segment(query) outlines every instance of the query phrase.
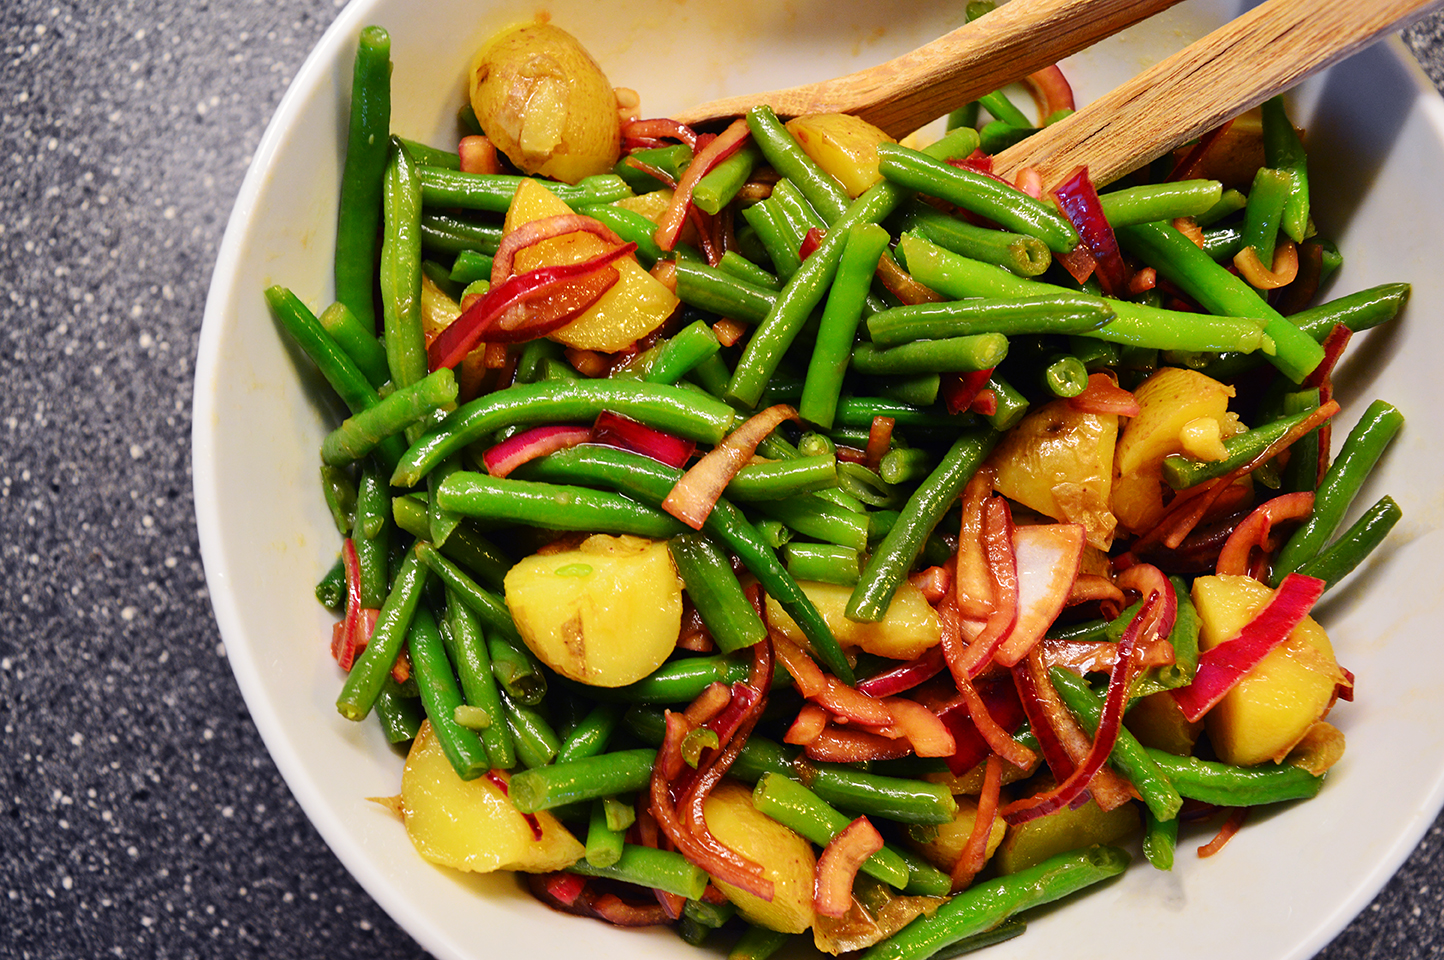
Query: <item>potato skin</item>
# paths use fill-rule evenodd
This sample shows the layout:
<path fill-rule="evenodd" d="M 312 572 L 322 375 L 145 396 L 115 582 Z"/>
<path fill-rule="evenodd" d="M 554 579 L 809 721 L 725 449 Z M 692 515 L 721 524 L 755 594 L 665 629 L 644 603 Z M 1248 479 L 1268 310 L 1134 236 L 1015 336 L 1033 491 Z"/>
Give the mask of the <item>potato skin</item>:
<path fill-rule="evenodd" d="M 752 923 L 785 933 L 800 933 L 808 929 L 814 921 L 813 890 L 816 862 L 811 843 L 753 807 L 751 791 L 736 781 L 723 780 L 704 801 L 704 818 L 709 829 L 725 846 L 760 865 L 766 878 L 775 884 L 771 903 L 717 880 L 717 885 L 726 897 L 736 905 L 741 915 Z"/>
<path fill-rule="evenodd" d="M 492 37 L 476 56 L 470 72 L 470 101 L 487 138 L 521 170 L 572 183 L 591 175 L 609 172 L 620 155 L 620 123 L 615 93 L 599 66 L 573 36 L 547 22 L 533 22 L 509 28 Z"/>
<path fill-rule="evenodd" d="M 508 572 L 504 581 L 505 599 L 522 638 L 539 659 L 568 678 L 593 686 L 614 687 L 637 681 L 655 670 L 675 648 L 682 618 L 681 584 L 665 543 L 629 536 L 593 535 L 575 549 L 525 558 Z"/>
<path fill-rule="evenodd" d="M 894 139 L 869 122 L 852 115 L 834 113 L 807 115 L 788 121 L 785 127 L 798 141 L 804 152 L 826 172 L 838 180 L 850 197 L 855 199 L 880 180 L 878 145 L 883 142 L 896 143 Z"/>

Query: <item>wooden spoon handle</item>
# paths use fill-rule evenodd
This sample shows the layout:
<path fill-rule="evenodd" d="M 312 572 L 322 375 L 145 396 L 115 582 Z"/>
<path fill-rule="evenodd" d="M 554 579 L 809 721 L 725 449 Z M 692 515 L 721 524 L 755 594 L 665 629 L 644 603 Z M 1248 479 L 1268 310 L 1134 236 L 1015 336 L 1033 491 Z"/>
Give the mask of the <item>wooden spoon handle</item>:
<path fill-rule="evenodd" d="M 1058 184 L 1080 165 L 1087 165 L 1092 181 L 1102 185 L 1177 147 L 1367 45 L 1382 34 L 1405 27 L 1439 4 L 1440 0 L 1267 0 L 1080 110 L 994 157 L 994 171 L 1011 179 L 1023 166 L 1038 169 L 1046 188 Z"/>
<path fill-rule="evenodd" d="M 703 104 L 675 116 L 689 126 L 741 115 L 755 105 L 766 103 L 783 117 L 829 112 L 852 112 L 899 138 L 977 97 L 1052 64 L 1170 6 L 1178 0 L 1012 0 L 993 11 L 917 49 L 879 65 L 835 79 L 769 92 L 728 98 Z"/>

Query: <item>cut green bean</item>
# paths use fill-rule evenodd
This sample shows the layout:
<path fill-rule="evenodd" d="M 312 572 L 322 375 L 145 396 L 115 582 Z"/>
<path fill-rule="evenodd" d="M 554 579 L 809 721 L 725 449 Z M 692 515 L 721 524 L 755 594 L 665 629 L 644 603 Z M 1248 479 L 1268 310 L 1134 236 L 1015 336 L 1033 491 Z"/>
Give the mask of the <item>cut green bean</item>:
<path fill-rule="evenodd" d="M 829 583 L 846 586 L 854 586 L 861 575 L 861 559 L 857 549 L 830 544 L 792 542 L 783 547 L 783 560 L 788 571 L 796 580 Z"/>
<path fill-rule="evenodd" d="M 936 460 L 932 453 L 922 448 L 896 447 L 884 454 L 878 466 L 878 475 L 885 483 L 897 485 L 912 483 L 922 479 L 928 475 L 935 466 Z"/>
<path fill-rule="evenodd" d="M 560 740 L 548 721 L 535 707 L 517 702 L 503 693 L 501 697 L 504 714 L 519 764 L 528 769 L 548 768 L 560 750 Z M 510 794 L 515 805 L 515 784 L 513 779 Z"/>
<path fill-rule="evenodd" d="M 337 710 L 348 719 L 358 722 L 369 713 L 396 660 L 421 601 L 428 570 L 413 553 L 408 553 L 379 612 L 369 641 L 355 661 L 337 698 Z"/>
<path fill-rule="evenodd" d="M 768 163 L 783 177 L 792 182 L 821 217 L 826 225 L 831 225 L 843 216 L 849 205 L 848 195 L 837 181 L 814 162 L 803 150 L 791 133 L 787 131 L 770 106 L 760 105 L 749 110 L 746 119 L 755 143 Z"/>
<path fill-rule="evenodd" d="M 1051 361 L 1043 371 L 1043 382 L 1046 389 L 1055 397 L 1066 398 L 1078 396 L 1088 387 L 1088 371 L 1083 362 L 1075 357 L 1065 355 Z"/>
<path fill-rule="evenodd" d="M 356 365 L 372 386 L 379 389 L 390 377 L 384 349 L 376 337 L 373 329 L 366 327 L 342 302 L 336 301 L 317 317 L 319 323 Z"/>
<path fill-rule="evenodd" d="M 754 168 L 761 161 L 761 152 L 754 143 L 748 142 L 731 155 L 718 163 L 696 182 L 693 191 L 693 201 L 698 208 L 709 214 L 715 215 L 731 200 L 750 177 Z"/>
<path fill-rule="evenodd" d="M 413 740 L 417 735 L 425 715 L 418 698 L 404 696 L 399 685 L 388 675 L 375 701 L 374 710 L 388 743 L 401 744 Z"/>
<path fill-rule="evenodd" d="M 600 754 L 604 752 L 619 721 L 622 711 L 616 704 L 602 703 L 593 708 L 568 734 L 558 753 L 557 762 L 569 762 Z"/>
<path fill-rule="evenodd" d="M 1243 233 L 1244 245 L 1253 249 L 1260 265 L 1267 269 L 1271 268 L 1284 206 L 1293 187 L 1293 178 L 1289 171 L 1262 167 L 1256 171 L 1248 196 Z"/>
<path fill-rule="evenodd" d="M 349 537 L 354 523 L 356 487 L 348 471 L 339 466 L 323 464 L 320 469 L 323 496 L 338 533 L 344 538 Z"/>
<path fill-rule="evenodd" d="M 727 485 L 727 496 L 734 501 L 747 502 L 762 500 L 780 500 L 838 486 L 837 460 L 833 455 L 822 454 L 787 460 L 778 460 L 755 463 L 743 468 Z"/>
<path fill-rule="evenodd" d="M 1179 823 L 1177 818 L 1161 820 L 1154 816 L 1150 810 L 1144 810 L 1145 829 L 1141 847 L 1146 858 L 1157 870 L 1172 871 Z"/>
<path fill-rule="evenodd" d="M 1008 339 L 1001 334 L 987 333 L 897 344 L 893 346 L 878 346 L 871 343 L 860 343 L 853 349 L 851 368 L 866 375 L 904 375 L 935 372 L 967 372 L 992 369 L 1002 362 L 1008 351 Z"/>
<path fill-rule="evenodd" d="M 610 866 L 600 866 L 585 859 L 578 861 L 568 869 L 583 876 L 610 878 L 648 888 L 659 889 L 694 900 L 702 897 L 709 881 L 707 873 L 679 853 L 633 844 L 625 844 L 618 860 Z"/>
<path fill-rule="evenodd" d="M 803 785 L 777 773 L 768 772 L 759 778 L 752 795 L 753 806 L 758 810 L 814 843 L 824 847 L 850 824 L 851 818 L 832 807 Z M 895 850 L 886 845 L 860 865 L 861 871 L 900 890 L 907 886 L 909 875 L 907 864 Z"/>
<path fill-rule="evenodd" d="M 917 232 L 925 238 L 958 254 L 1000 266 L 1018 275 L 1030 277 L 1042 275 L 1052 263 L 1052 255 L 1045 243 L 1034 236 L 975 225 L 959 217 L 950 216 L 925 203 L 915 201 L 907 208 L 906 228 Z"/>
<path fill-rule="evenodd" d="M 503 551 L 474 528 L 470 521 L 464 519 L 452 532 L 440 549 L 445 557 L 494 587 L 500 587 L 513 562 Z M 422 540 L 428 539 L 430 533 L 426 502 L 418 496 L 395 497 L 391 503 L 392 516 L 399 528 Z"/>
<path fill-rule="evenodd" d="M 1374 504 L 1330 546 L 1299 567 L 1297 573 L 1325 580 L 1326 590 L 1334 586 L 1367 558 L 1383 541 L 1402 516 L 1402 510 L 1391 497 L 1385 496 Z"/>
<path fill-rule="evenodd" d="M 932 914 L 918 917 L 893 936 L 876 944 L 861 955 L 862 960 L 923 960 L 951 944 L 993 929 L 1018 912 L 1056 900 L 1119 874 L 1127 867 L 1131 856 L 1120 848 L 1095 846 L 1062 854 L 1014 874 L 977 884 L 955 896 Z"/>
<path fill-rule="evenodd" d="M 383 310 L 383 335 L 391 381 L 396 388 L 406 387 L 427 377 L 428 363 L 421 314 L 421 194 L 417 179 L 416 166 L 403 146 L 393 139 L 383 185 L 383 229 L 380 259 L 380 285 Z"/>
<path fill-rule="evenodd" d="M 344 607 L 347 595 L 344 564 L 343 560 L 339 556 L 333 565 L 316 585 L 314 592 L 317 599 L 327 608 L 334 611 L 339 610 Z"/>
<path fill-rule="evenodd" d="M 756 511 L 780 521 L 799 534 L 859 551 L 867 549 L 868 522 L 865 515 L 838 506 L 814 494 L 801 496 L 781 501 L 758 501 L 752 505 Z"/>
<path fill-rule="evenodd" d="M 1079 242 L 1078 234 L 1069 221 L 1055 209 L 987 175 L 953 166 L 922 153 L 896 144 L 882 143 L 879 147 L 879 170 L 888 180 L 924 194 L 936 197 L 991 220 L 1006 229 L 1041 239 L 1054 254 L 1068 253 Z"/>
<path fill-rule="evenodd" d="M 522 813 L 534 813 L 571 803 L 644 790 L 649 785 L 655 754 L 655 749 L 635 749 L 614 752 L 565 763 L 533 767 L 512 777 L 509 792 L 513 805 Z"/>
<path fill-rule="evenodd" d="M 675 185 L 693 158 L 692 148 L 685 144 L 676 144 L 668 146 L 633 150 L 615 164 L 612 172 L 625 181 L 631 189 L 639 193 L 654 191 Z M 670 178 L 670 184 L 658 179 L 638 164 L 643 164 L 661 171 Z"/>
<path fill-rule="evenodd" d="M 987 110 L 995 119 L 1016 127 L 1031 127 L 1031 122 L 1021 110 L 1015 106 L 1002 90 L 995 90 L 979 97 L 977 101 L 983 109 Z"/>
<path fill-rule="evenodd" d="M 429 211 L 423 211 L 420 222 L 421 243 L 426 250 L 456 256 L 468 251 L 486 255 L 493 255 L 498 251 L 503 232 L 502 226 L 498 223 L 479 220 L 469 215 Z"/>
<path fill-rule="evenodd" d="M 504 718 L 503 708 L 494 673 L 490 652 L 478 616 L 456 591 L 447 589 L 447 630 L 442 633 L 452 663 L 455 667 L 466 703 L 485 711 L 492 721 L 479 735 L 493 769 L 511 769 L 517 762 L 508 724 L 500 721 Z"/>
<path fill-rule="evenodd" d="M 727 956 L 727 960 L 768 960 L 791 940 L 795 935 L 783 933 L 760 926 L 749 925 Z"/>
<path fill-rule="evenodd" d="M 386 29 L 373 25 L 361 29 L 353 69 L 346 152 L 341 178 L 335 252 L 334 283 L 337 299 L 346 305 L 364 329 L 376 327 L 373 300 L 378 251 L 377 243 L 382 205 L 382 186 L 388 162 L 390 115 L 390 39 Z"/>
<path fill-rule="evenodd" d="M 517 631 L 503 600 L 495 594 L 477 584 L 454 563 L 428 542 L 418 540 L 413 547 L 414 554 L 470 607 L 481 619 L 486 628 L 514 639 L 518 637 Z"/>
<path fill-rule="evenodd" d="M 350 463 L 368 454 L 387 438 L 401 434 L 409 427 L 455 401 L 458 389 L 452 370 L 442 368 L 407 386 L 399 388 L 371 407 L 347 418 L 322 441 L 321 455 L 324 463 L 334 465 Z"/>
<path fill-rule="evenodd" d="M 779 276 L 785 279 L 793 276 L 801 266 L 800 239 L 794 232 L 791 225 L 778 205 L 768 198 L 742 209 L 744 221 L 751 227 Z"/>
<path fill-rule="evenodd" d="M 623 241 L 637 244 L 636 256 L 645 268 L 649 269 L 666 256 L 654 239 L 656 224 L 640 213 L 610 204 L 598 204 L 579 208 L 577 212 L 597 220 L 613 230 Z"/>
<path fill-rule="evenodd" d="M 703 264 L 678 261 L 676 266 L 677 296 L 682 302 L 699 309 L 751 324 L 760 323 L 774 306 L 778 297 L 778 292 Z"/>
<path fill-rule="evenodd" d="M 585 843 L 585 862 L 591 867 L 602 868 L 614 866 L 621 857 L 623 850 L 625 834 L 623 830 L 613 829 L 608 821 L 605 798 L 593 801 L 589 817 L 588 828 Z"/>
<path fill-rule="evenodd" d="M 1403 425 L 1404 417 L 1394 406 L 1377 399 L 1371 404 L 1348 434 L 1338 456 L 1329 467 L 1317 490 L 1311 515 L 1292 535 L 1281 549 L 1273 565 L 1270 578 L 1275 586 L 1287 575 L 1315 557 L 1339 528 L 1351 504 L 1386 448 Z"/>
<path fill-rule="evenodd" d="M 674 384 L 705 360 L 719 352 L 722 346 L 706 321 L 698 320 L 689 325 L 665 342 L 644 379 L 648 382 Z"/>
<path fill-rule="evenodd" d="M 957 300 L 895 307 L 868 317 L 867 328 L 873 342 L 881 346 L 904 344 L 917 340 L 987 334 L 1007 335 L 1084 334 L 1098 330 L 1114 318 L 1114 311 L 1107 303 L 1095 298 L 1061 293 L 1054 296 Z"/>
<path fill-rule="evenodd" d="M 783 286 L 783 281 L 763 268 L 754 263 L 734 250 L 724 252 L 717 265 L 719 270 L 736 278 L 766 289 L 777 291 Z"/>
<path fill-rule="evenodd" d="M 449 275 L 450 279 L 465 286 L 479 280 L 489 280 L 492 272 L 493 264 L 493 258 L 472 250 L 466 250 L 458 254 Z"/>
<path fill-rule="evenodd" d="M 460 170 L 460 156 L 457 150 L 436 148 L 408 138 L 400 137 L 401 142 L 411 154 L 418 164 L 452 170 Z"/>
<path fill-rule="evenodd" d="M 1219 200 L 1213 207 L 1194 218 L 1197 225 L 1201 227 L 1205 227 L 1218 222 L 1245 208 L 1247 201 L 1246 195 L 1236 189 L 1230 188 L 1224 190 Z"/>
<path fill-rule="evenodd" d="M 1239 466 L 1251 461 L 1296 426 L 1313 414 L 1314 409 L 1280 418 L 1229 438 L 1222 443 L 1227 456 L 1218 461 L 1201 461 L 1179 454 L 1172 454 L 1164 458 L 1162 472 L 1164 479 L 1176 490 L 1186 489 L 1208 480 L 1223 476 Z"/>
<path fill-rule="evenodd" d="M 468 471 L 458 471 L 437 488 L 436 501 L 445 509 L 470 517 L 521 523 L 548 529 L 626 534 L 661 539 L 682 532 L 686 527 L 670 515 L 620 494 L 580 487 L 496 477 Z"/>
<path fill-rule="evenodd" d="M 1242 768 L 1192 757 L 1181 757 L 1148 746 L 1145 750 L 1183 797 L 1217 805 L 1230 807 L 1249 806 L 1311 798 L 1321 789 L 1324 778 L 1316 776 L 1301 768 L 1288 765 Z"/>
<path fill-rule="evenodd" d="M 1222 184 L 1217 180 L 1195 179 L 1142 185 L 1109 191 L 1100 195 L 1099 200 L 1105 217 L 1112 226 L 1173 220 L 1182 217 L 1197 217 L 1210 211 L 1222 198 Z"/>
<path fill-rule="evenodd" d="M 353 542 L 357 555 L 361 605 L 365 608 L 375 609 L 381 606 L 387 595 L 388 583 L 388 558 L 391 541 L 391 526 L 388 515 L 388 491 L 382 475 L 374 465 L 369 462 L 362 470 L 357 499 L 357 524 L 354 531 Z"/>
<path fill-rule="evenodd" d="M 418 187 L 422 201 L 427 207 L 457 208 L 499 213 L 506 212 L 519 185 L 528 178 L 520 176 L 500 174 L 475 174 L 422 165 L 417 171 Z M 574 209 L 581 207 L 613 202 L 633 195 L 632 190 L 621 177 L 611 174 L 601 174 L 584 178 L 574 185 L 552 182 L 547 186 L 555 195 Z"/>
<path fill-rule="evenodd" d="M 1295 243 L 1304 241 L 1309 225 L 1310 203 L 1306 153 L 1296 130 L 1286 114 L 1282 96 L 1278 95 L 1262 103 L 1263 140 L 1266 167 L 1286 171 L 1290 176 L 1290 184 L 1281 210 L 1280 227 Z"/>
<path fill-rule="evenodd" d="M 499 631 L 490 633 L 487 639 L 487 648 L 491 659 L 494 678 L 512 702 L 528 705 L 538 704 L 544 699 L 548 686 L 546 676 L 541 671 L 538 663 L 519 641 L 514 641 Z"/>
<path fill-rule="evenodd" d="M 474 779 L 489 770 L 488 752 L 477 732 L 460 725 L 455 720 L 456 708 L 463 705 L 462 696 L 445 649 L 441 633 L 429 608 L 423 603 L 417 609 L 407 636 L 407 642 L 419 691 L 434 733 L 457 774 L 463 780 Z"/>
<path fill-rule="evenodd" d="M 1182 798 L 1167 776 L 1151 758 L 1127 727 L 1120 728 L 1108 762 L 1134 787 L 1153 816 L 1160 820 L 1175 820 L 1182 805 Z M 1103 708 L 1102 701 L 1083 678 L 1061 666 L 1049 670 L 1049 677 L 1069 710 L 1091 736 L 1097 731 Z"/>
<path fill-rule="evenodd" d="M 673 537 L 668 543 L 669 550 L 694 606 L 717 646 L 725 654 L 749 647 L 767 638 L 767 630 L 746 596 L 725 553 L 703 534 L 689 532 Z"/>
<path fill-rule="evenodd" d="M 848 619 L 865 622 L 876 622 L 883 618 L 895 592 L 916 559 L 929 535 L 996 442 L 997 434 L 990 430 L 975 430 L 960 436 L 937 467 L 909 498 L 899 519 L 873 553 L 847 605 Z"/>
<path fill-rule="evenodd" d="M 803 419 L 825 428 L 831 427 L 864 305 L 880 258 L 890 240 L 887 231 L 875 224 L 859 224 L 848 231 L 832 288 L 828 292 L 798 409 Z"/>

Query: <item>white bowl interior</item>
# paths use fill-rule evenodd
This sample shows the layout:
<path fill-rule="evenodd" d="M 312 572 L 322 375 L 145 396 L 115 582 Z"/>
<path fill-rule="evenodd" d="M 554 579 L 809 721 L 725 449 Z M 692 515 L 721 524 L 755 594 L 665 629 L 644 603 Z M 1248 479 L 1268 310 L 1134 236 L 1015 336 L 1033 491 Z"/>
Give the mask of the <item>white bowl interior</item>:
<path fill-rule="evenodd" d="M 202 332 L 195 398 L 194 465 L 200 537 L 213 603 L 235 674 L 265 742 L 297 798 L 338 856 L 391 915 L 439 958 L 470 958 L 513 952 L 552 957 L 583 946 L 592 957 L 671 957 L 686 949 L 671 933 L 627 931 L 553 913 L 524 894 L 510 876 L 467 876 L 422 862 L 395 819 L 365 798 L 397 793 L 401 760 L 372 723 L 350 724 L 333 709 L 341 675 L 326 653 L 331 620 L 311 591 L 339 547 L 317 483 L 317 447 L 338 409 L 307 360 L 281 337 L 260 293 L 268 284 L 284 283 L 317 310 L 328 304 L 337 183 L 354 38 L 366 22 L 386 25 L 393 37 L 395 132 L 440 145 L 452 138 L 466 64 L 477 46 L 498 27 L 533 15 L 534 6 L 457 0 L 358 0 L 346 9 L 299 73 L 258 149 L 222 245 Z M 1199 861 L 1186 840 L 1172 874 L 1139 865 L 1074 909 L 1058 910 L 1032 923 L 1012 955 L 1112 958 L 1153 955 L 1164 942 L 1173 958 L 1310 957 L 1365 906 L 1423 834 L 1444 798 L 1444 666 L 1432 643 L 1444 576 L 1438 448 L 1427 440 L 1424 412 L 1441 407 L 1440 378 L 1429 368 L 1441 337 L 1429 327 L 1444 296 L 1444 275 L 1433 266 L 1435 226 L 1444 219 L 1444 127 L 1439 100 L 1397 42 L 1368 51 L 1297 93 L 1294 119 L 1308 127 L 1317 221 L 1348 258 L 1329 292 L 1335 295 L 1396 279 L 1414 283 L 1413 302 L 1400 322 L 1361 338 L 1338 378 L 1347 425 L 1373 397 L 1387 398 L 1413 418 L 1360 498 L 1364 505 L 1387 491 L 1406 513 L 1379 556 L 1327 599 L 1323 616 L 1341 659 L 1359 677 L 1358 700 L 1334 711 L 1350 749 L 1317 800 L 1255 818 L 1221 856 Z M 901 5 L 858 0 L 748 0 L 631 4 L 554 0 L 544 9 L 589 48 L 615 84 L 640 90 L 645 115 L 660 115 L 702 99 L 818 79 L 875 63 L 957 26 L 962 4 L 932 0 Z M 1238 12 L 1235 3 L 1192 0 L 1064 65 L 1083 103 Z M 1082 916 L 1101 938 L 1077 937 Z"/>

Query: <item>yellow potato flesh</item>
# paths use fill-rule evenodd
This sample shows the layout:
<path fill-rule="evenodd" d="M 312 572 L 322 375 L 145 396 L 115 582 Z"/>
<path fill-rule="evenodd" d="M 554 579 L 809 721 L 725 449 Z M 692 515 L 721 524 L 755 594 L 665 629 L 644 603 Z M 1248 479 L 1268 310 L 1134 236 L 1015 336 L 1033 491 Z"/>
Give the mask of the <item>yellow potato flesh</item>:
<path fill-rule="evenodd" d="M 786 933 L 802 933 L 814 923 L 813 898 L 816 861 L 810 842 L 759 811 L 752 804 L 751 791 L 734 781 L 725 780 L 706 798 L 703 814 L 708 828 L 724 846 L 761 866 L 765 877 L 774 884 L 773 897 L 770 902 L 718 880 L 718 887 L 744 918 L 756 925 Z"/>
<path fill-rule="evenodd" d="M 637 681 L 654 671 L 676 647 L 682 615 L 681 583 L 665 544 L 640 538 L 594 535 L 576 549 L 525 558 L 508 572 L 504 580 L 505 600 L 523 640 L 542 662 L 566 677 L 592 686 L 615 687 Z"/>
<path fill-rule="evenodd" d="M 514 808 L 501 789 L 486 777 L 465 781 L 458 777 L 428 722 L 424 722 L 410 749 L 402 776 L 401 807 L 408 836 L 422 857 L 437 864 L 473 872 L 503 870 L 546 872 L 566 868 L 584 854 L 583 845 L 547 811 L 535 815 L 542 834 L 539 840 L 525 817 Z M 506 773 L 496 773 L 505 781 Z"/>
<path fill-rule="evenodd" d="M 1343 678 L 1326 632 L 1311 618 L 1305 618 L 1284 643 L 1274 649 L 1204 716 L 1204 724 L 1217 755 L 1228 763 L 1246 767 L 1268 760 L 1281 761 L 1331 708 L 1336 684 Z M 1269 601 L 1275 591 L 1252 578 L 1240 576 L 1208 576 L 1195 579 L 1192 594 L 1200 621 L 1199 649 L 1204 652 L 1234 637 Z"/>
<path fill-rule="evenodd" d="M 826 172 L 839 182 L 850 197 L 856 198 L 880 181 L 878 143 L 896 143 L 894 139 L 875 126 L 855 116 L 834 113 L 807 115 L 790 120 L 786 125 L 806 154 Z"/>
<path fill-rule="evenodd" d="M 535 22 L 510 28 L 494 36 L 477 54 L 470 72 L 470 102 L 488 139 L 521 170 L 574 184 L 583 177 L 609 172 L 620 154 L 620 123 L 615 94 L 604 73 L 575 38 L 549 23 Z"/>
<path fill-rule="evenodd" d="M 1083 525 L 1089 545 L 1104 550 L 1110 547 L 1116 523 L 1109 506 L 1113 476 L 1114 450 L 1118 433 L 1116 416 L 1105 416 L 1077 411 L 1063 400 L 1056 400 L 1027 415 L 1004 437 L 990 458 L 996 472 L 995 489 L 1005 496 L 1054 519 Z"/>
<path fill-rule="evenodd" d="M 1126 803 L 1110 811 L 1102 811 L 1093 799 L 1075 810 L 1066 808 L 1008 829 L 1008 834 L 992 859 L 1000 874 L 1011 874 L 1037 864 L 1057 854 L 1097 844 L 1112 844 L 1138 831 L 1141 826 L 1141 819 L 1135 804 Z"/>
<path fill-rule="evenodd" d="M 620 278 L 599 300 L 575 319 L 550 335 L 551 339 L 578 349 L 614 352 L 624 349 L 662 324 L 674 311 L 679 301 L 667 287 L 653 277 L 632 257 L 626 257 L 613 263 Z M 573 263 L 597 257 L 609 249 L 609 245 L 592 234 L 574 233 L 543 241 L 520 251 L 515 260 L 515 273 L 521 273 L 542 267 Z M 514 196 L 505 220 L 504 231 L 510 232 L 523 224 L 546 217 L 570 214 L 572 209 L 544 186 L 534 181 L 524 181 Z"/>
<path fill-rule="evenodd" d="M 847 586 L 803 581 L 798 584 L 817 608 L 839 643 L 845 647 L 856 647 L 874 655 L 901 660 L 911 660 L 941 642 L 941 624 L 936 612 L 917 587 L 905 582 L 900 585 L 883 619 L 872 624 L 849 620 L 844 614 L 853 589 Z M 807 641 L 801 629 L 770 595 L 767 599 L 767 611 L 770 624 L 799 646 L 807 648 Z"/>
<path fill-rule="evenodd" d="M 951 873 L 969 840 L 977 818 L 977 804 L 972 800 L 959 797 L 958 808 L 953 820 L 939 826 L 933 839 L 925 843 L 909 840 L 910 844 L 932 863 L 947 872 Z M 991 858 L 1003 841 L 1007 828 L 1002 819 L 994 817 L 986 845 L 986 855 Z"/>

